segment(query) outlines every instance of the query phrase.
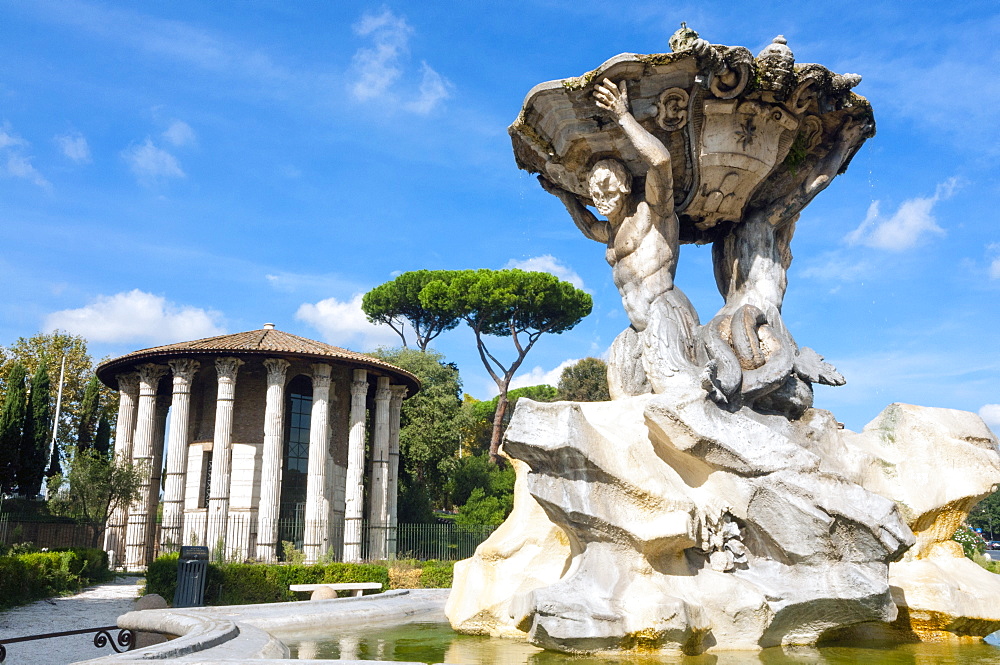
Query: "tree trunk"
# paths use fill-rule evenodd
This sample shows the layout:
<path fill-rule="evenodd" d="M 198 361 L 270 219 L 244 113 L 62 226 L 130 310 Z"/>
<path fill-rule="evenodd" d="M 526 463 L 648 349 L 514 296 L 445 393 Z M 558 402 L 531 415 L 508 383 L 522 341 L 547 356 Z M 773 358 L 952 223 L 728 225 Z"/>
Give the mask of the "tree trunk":
<path fill-rule="evenodd" d="M 490 446 L 490 455 L 491 461 L 500 467 L 504 467 L 503 459 L 499 454 L 499 447 L 502 438 L 503 422 L 508 406 L 506 390 L 503 390 L 498 397 L 498 402 L 493 424 L 492 436 Z"/>

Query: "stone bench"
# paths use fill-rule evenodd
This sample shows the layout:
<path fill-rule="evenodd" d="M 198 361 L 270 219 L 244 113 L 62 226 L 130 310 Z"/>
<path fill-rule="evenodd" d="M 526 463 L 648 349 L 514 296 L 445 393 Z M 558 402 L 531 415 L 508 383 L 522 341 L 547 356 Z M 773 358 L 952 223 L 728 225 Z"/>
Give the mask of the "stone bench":
<path fill-rule="evenodd" d="M 288 587 L 292 592 L 312 592 L 311 600 L 317 600 L 337 597 L 336 591 L 350 591 L 352 596 L 361 596 L 364 590 L 381 590 L 383 585 L 375 582 L 360 582 L 356 583 L 330 583 L 308 584 L 293 584 Z"/>

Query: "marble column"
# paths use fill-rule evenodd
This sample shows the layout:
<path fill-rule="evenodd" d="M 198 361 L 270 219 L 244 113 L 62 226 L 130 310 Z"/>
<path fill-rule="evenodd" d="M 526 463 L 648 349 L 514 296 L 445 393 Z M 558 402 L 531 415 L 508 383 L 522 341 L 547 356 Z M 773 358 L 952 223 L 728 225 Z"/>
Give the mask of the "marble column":
<path fill-rule="evenodd" d="M 172 372 L 172 390 L 169 440 L 167 446 L 167 465 L 163 512 L 163 523 L 161 537 L 161 551 L 166 552 L 175 551 L 181 545 L 183 538 L 184 499 L 188 454 L 189 434 L 190 392 L 193 378 L 199 366 L 198 362 L 192 359 L 177 359 L 168 362 Z"/>
<path fill-rule="evenodd" d="M 357 562 L 361 560 L 362 553 L 361 549 L 363 506 L 363 478 L 365 462 L 366 419 L 366 403 L 368 388 L 367 371 L 362 369 L 354 370 L 351 391 L 350 427 L 348 446 L 348 462 L 345 492 L 345 517 L 343 561 L 348 562 Z"/>
<path fill-rule="evenodd" d="M 222 357 L 215 360 L 218 377 L 218 385 L 213 442 L 212 469 L 210 483 L 210 496 L 208 505 L 206 544 L 214 555 L 221 545 L 220 555 L 225 556 L 225 543 L 231 481 L 231 448 L 232 426 L 237 371 L 244 361 L 234 357 Z"/>
<path fill-rule="evenodd" d="M 389 440 L 388 463 L 386 490 L 386 501 L 388 517 L 387 550 L 387 558 L 395 558 L 397 547 L 397 510 L 398 488 L 398 472 L 400 444 L 399 442 L 401 405 L 408 389 L 402 385 L 394 385 L 390 387 L 392 394 L 389 407 Z"/>
<path fill-rule="evenodd" d="M 374 432 L 371 455 L 372 459 L 369 508 L 368 559 L 381 560 L 386 558 L 387 547 L 388 507 L 386 499 L 390 429 L 389 422 L 389 406 L 391 395 L 388 377 L 378 377 L 375 395 Z"/>
<path fill-rule="evenodd" d="M 119 388 L 119 408 L 116 422 L 115 449 L 114 456 L 117 463 L 131 461 L 136 415 L 138 405 L 139 375 L 133 372 L 116 375 Z M 122 565 L 124 556 L 125 528 L 129 506 L 122 504 L 114 506 L 109 516 L 104 542 L 104 548 L 114 560 L 109 562 L 112 568 Z"/>
<path fill-rule="evenodd" d="M 290 364 L 287 360 L 272 358 L 263 362 L 267 372 L 267 383 L 263 447 L 262 452 L 262 465 L 258 511 L 257 558 L 263 562 L 274 563 L 277 559 L 278 522 L 282 474 L 284 425 L 284 391 L 286 372 Z"/>
<path fill-rule="evenodd" d="M 310 423 L 310 435 L 303 550 L 307 564 L 315 563 L 321 555 L 325 553 L 329 545 L 328 500 L 326 493 L 326 475 L 328 451 L 329 405 L 331 378 L 331 365 L 317 363 L 312 365 L 312 382 L 313 392 Z"/>
<path fill-rule="evenodd" d="M 156 425 L 153 438 L 153 448 L 152 472 L 150 479 L 149 505 L 147 510 L 145 543 L 146 547 L 145 561 L 150 562 L 155 558 L 155 549 L 157 525 L 156 520 L 162 482 L 166 428 L 166 423 L 171 404 L 171 397 L 167 395 L 156 395 Z"/>
<path fill-rule="evenodd" d="M 140 477 L 140 487 L 139 496 L 129 509 L 126 542 L 125 564 L 127 569 L 134 570 L 142 568 L 148 563 L 145 559 L 147 547 L 149 508 L 152 502 L 151 497 L 155 491 L 158 495 L 158 487 L 152 486 L 152 481 L 154 458 L 154 442 L 157 425 L 157 412 L 156 395 L 159 381 L 166 371 L 165 366 L 148 363 L 138 366 L 139 381 L 138 409 L 133 443 L 132 458 L 133 464 L 139 467 Z"/>

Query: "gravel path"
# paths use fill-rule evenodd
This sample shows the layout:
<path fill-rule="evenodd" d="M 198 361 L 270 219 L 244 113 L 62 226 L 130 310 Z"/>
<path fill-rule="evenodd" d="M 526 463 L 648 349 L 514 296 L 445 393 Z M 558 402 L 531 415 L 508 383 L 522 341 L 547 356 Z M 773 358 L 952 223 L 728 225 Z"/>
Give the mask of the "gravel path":
<path fill-rule="evenodd" d="M 119 616 L 131 610 L 143 580 L 137 577 L 120 577 L 112 582 L 88 588 L 77 595 L 47 599 L 0 613 L 0 640 L 31 635 L 113 625 Z M 114 653 L 109 645 L 102 649 L 96 648 L 93 643 L 94 637 L 94 633 L 5 645 L 8 654 L 2 665 L 62 665 Z"/>

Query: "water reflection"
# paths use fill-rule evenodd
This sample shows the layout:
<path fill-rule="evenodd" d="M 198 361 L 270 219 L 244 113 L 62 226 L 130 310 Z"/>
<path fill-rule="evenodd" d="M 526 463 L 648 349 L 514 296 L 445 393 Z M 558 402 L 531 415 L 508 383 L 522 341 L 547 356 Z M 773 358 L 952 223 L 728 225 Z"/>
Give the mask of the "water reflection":
<path fill-rule="evenodd" d="M 989 644 L 911 644 L 892 647 L 857 646 L 769 648 L 757 653 L 723 652 L 698 656 L 668 656 L 635 654 L 604 656 L 571 656 L 541 650 L 522 642 L 455 634 L 446 623 L 410 623 L 391 627 L 344 631 L 334 638 L 301 640 L 282 638 L 292 651 L 292 658 L 309 659 L 382 660 L 469 665 L 844 665 L 852 664 L 891 665 L 995 665 L 1000 662 L 1000 647 Z"/>

